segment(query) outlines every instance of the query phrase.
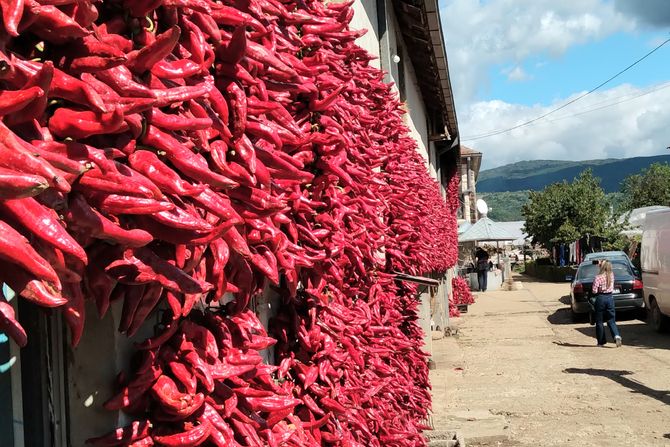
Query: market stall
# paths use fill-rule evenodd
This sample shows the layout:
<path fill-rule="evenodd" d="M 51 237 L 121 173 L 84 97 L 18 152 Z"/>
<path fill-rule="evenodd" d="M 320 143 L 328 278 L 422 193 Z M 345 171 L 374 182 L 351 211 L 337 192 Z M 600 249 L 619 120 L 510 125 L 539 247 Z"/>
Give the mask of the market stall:
<path fill-rule="evenodd" d="M 499 288 L 504 280 L 504 272 L 503 261 L 500 255 L 500 242 L 507 241 L 513 241 L 517 239 L 517 235 L 510 232 L 505 228 L 485 215 L 458 236 L 459 246 L 459 253 L 473 253 L 478 243 L 489 242 L 495 242 L 496 246 L 497 260 L 493 268 L 488 271 L 488 290 L 495 290 Z M 466 277 L 469 281 L 471 289 L 478 289 L 477 276 L 473 265 L 471 269 L 466 265 L 461 266 L 461 275 Z"/>

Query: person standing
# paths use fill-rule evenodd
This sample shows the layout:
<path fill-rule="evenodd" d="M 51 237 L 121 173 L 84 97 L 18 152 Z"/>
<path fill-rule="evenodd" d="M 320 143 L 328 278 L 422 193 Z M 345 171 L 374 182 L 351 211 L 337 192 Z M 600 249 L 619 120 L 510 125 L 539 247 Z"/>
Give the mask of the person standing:
<path fill-rule="evenodd" d="M 487 252 L 480 247 L 476 251 L 476 263 L 479 291 L 485 292 L 487 288 L 487 279 L 489 268 L 489 256 Z"/>
<path fill-rule="evenodd" d="M 612 295 L 614 288 L 614 276 L 611 263 L 606 260 L 599 262 L 599 274 L 595 277 L 592 288 L 592 291 L 595 296 L 594 310 L 595 314 L 596 337 L 598 346 L 604 347 L 607 341 L 607 338 L 604 329 L 604 322 L 605 320 L 617 347 L 622 346 L 622 339 L 615 321 L 615 313 L 614 300 Z"/>

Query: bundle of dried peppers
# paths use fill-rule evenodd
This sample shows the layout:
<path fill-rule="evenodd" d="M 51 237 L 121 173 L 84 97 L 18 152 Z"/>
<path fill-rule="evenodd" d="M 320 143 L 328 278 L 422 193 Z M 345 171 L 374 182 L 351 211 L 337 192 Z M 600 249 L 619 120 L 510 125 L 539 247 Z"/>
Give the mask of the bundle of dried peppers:
<path fill-rule="evenodd" d="M 372 57 L 354 43 L 364 33 L 350 29 L 351 3 L 281 0 L 1 0 L 3 33 L 0 55 L 0 279 L 25 300 L 62 311 L 75 346 L 83 333 L 86 301 L 94 301 L 101 318 L 115 301 L 123 308 L 118 330 L 133 336 L 157 308 L 166 309 L 160 332 L 139 346 L 133 369 L 119 377 L 117 394 L 104 405 L 136 417 L 131 425 L 89 441 L 96 446 L 255 446 L 265 445 L 424 446 L 421 421 L 430 407 L 428 375 L 417 318 L 416 290 L 393 279 L 394 270 L 418 274 L 444 271 L 456 262 L 456 209 L 458 205 L 458 176 L 451 172 L 445 203 L 404 123 L 402 104 L 379 70 L 369 64 Z M 253 296 L 270 287 L 281 296 L 283 305 L 267 331 L 248 307 Z M 28 340 L 10 305 L 0 298 L 0 328 L 22 346 Z M 263 364 L 260 350 L 275 349 L 277 366 Z"/>

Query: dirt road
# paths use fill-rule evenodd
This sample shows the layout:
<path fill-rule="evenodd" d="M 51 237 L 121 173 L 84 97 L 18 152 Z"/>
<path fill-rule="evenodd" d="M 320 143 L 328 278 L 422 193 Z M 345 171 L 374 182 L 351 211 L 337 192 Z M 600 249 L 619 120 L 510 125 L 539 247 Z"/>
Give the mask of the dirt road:
<path fill-rule="evenodd" d="M 572 323 L 568 304 L 569 284 L 532 282 L 521 276 L 525 290 L 509 292 L 489 292 L 478 295 L 478 300 L 460 320 L 458 335 L 433 341 L 433 356 L 438 369 L 431 371 L 434 399 L 433 420 L 436 430 L 460 430 L 468 445 L 513 446 L 639 446 L 670 446 L 670 335 L 654 333 L 644 322 L 622 314 L 617 316 L 624 343 L 621 349 L 609 343 L 607 348 L 595 347 L 594 328 L 587 323 Z"/>

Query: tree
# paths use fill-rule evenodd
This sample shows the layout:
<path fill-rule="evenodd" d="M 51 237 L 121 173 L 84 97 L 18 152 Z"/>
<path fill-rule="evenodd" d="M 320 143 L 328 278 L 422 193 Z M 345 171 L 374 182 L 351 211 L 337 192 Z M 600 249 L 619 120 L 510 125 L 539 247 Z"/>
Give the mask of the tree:
<path fill-rule="evenodd" d="M 670 166 L 666 163 L 654 163 L 647 168 L 642 170 L 639 174 L 630 175 L 624 179 L 621 190 L 623 195 L 622 208 L 623 211 L 629 211 L 633 209 L 647 206 L 660 205 L 670 206 Z"/>
<path fill-rule="evenodd" d="M 570 183 L 565 181 L 547 186 L 543 191 L 530 193 L 528 202 L 523 206 L 522 212 L 526 220 L 525 230 L 534 241 L 548 248 L 557 243 L 569 243 L 588 235 L 599 236 L 603 237 L 611 233 L 612 222 L 609 203 L 598 178 L 594 177 L 591 170 L 585 170 Z"/>

